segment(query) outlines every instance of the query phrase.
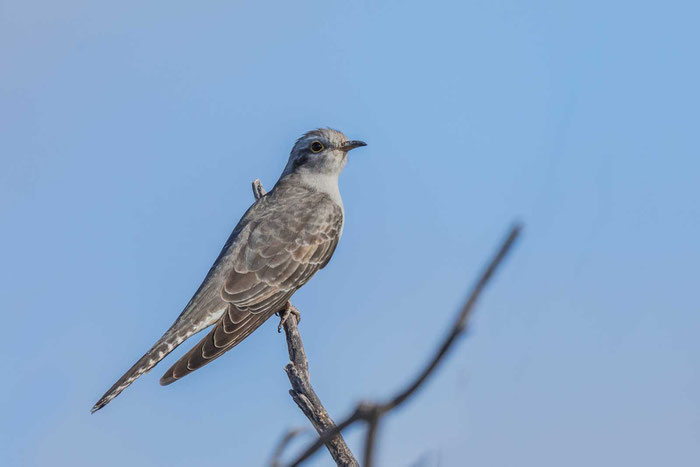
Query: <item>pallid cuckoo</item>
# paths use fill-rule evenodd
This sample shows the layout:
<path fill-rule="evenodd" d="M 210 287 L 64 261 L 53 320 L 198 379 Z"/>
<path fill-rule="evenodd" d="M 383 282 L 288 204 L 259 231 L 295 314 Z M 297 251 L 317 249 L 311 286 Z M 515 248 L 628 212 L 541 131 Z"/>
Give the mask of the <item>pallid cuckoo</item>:
<path fill-rule="evenodd" d="M 270 192 L 256 200 L 239 221 L 201 285 L 176 321 L 145 355 L 138 360 L 101 398 L 92 409 L 92 413 L 105 406 L 140 376 L 147 372 L 189 337 L 212 325 L 212 330 L 164 374 L 160 381 L 162 385 L 170 384 L 210 362 L 237 345 L 275 313 L 285 311 L 290 297 L 330 260 L 343 231 L 344 213 L 337 180 L 347 161 L 348 150 L 367 145 L 360 141 L 350 141 L 341 132 L 330 129 L 318 129 L 304 134 L 295 144 L 282 175 Z"/>

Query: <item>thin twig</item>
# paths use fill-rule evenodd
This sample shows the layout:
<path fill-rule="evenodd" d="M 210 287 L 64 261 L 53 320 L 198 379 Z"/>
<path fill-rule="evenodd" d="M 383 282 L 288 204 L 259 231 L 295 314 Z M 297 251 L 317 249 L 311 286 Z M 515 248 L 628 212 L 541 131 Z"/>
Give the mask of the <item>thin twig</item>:
<path fill-rule="evenodd" d="M 309 430 L 306 428 L 296 428 L 294 429 L 290 429 L 280 440 L 278 444 L 273 453 L 270 463 L 270 467 L 277 467 L 281 466 L 281 457 L 288 444 L 296 437 L 302 433 Z"/>
<path fill-rule="evenodd" d="M 381 416 L 377 410 L 374 415 L 367 421 L 368 426 L 366 433 L 364 455 L 363 459 L 365 467 L 372 467 L 373 463 L 376 440 L 376 434 L 378 429 L 379 421 Z"/>
<path fill-rule="evenodd" d="M 390 410 L 401 404 L 417 390 L 430 375 L 435 368 L 441 361 L 443 357 L 450 349 L 456 338 L 463 334 L 466 329 L 468 320 L 479 296 L 484 288 L 491 278 L 496 269 L 510 250 L 521 231 L 521 226 L 517 224 L 511 228 L 511 230 L 496 254 L 482 273 L 479 279 L 473 288 L 468 299 L 463 306 L 448 336 L 430 362 L 412 384 L 402 391 L 388 403 L 382 406 L 382 412 Z"/>
<path fill-rule="evenodd" d="M 457 338 L 463 335 L 467 327 L 468 319 L 478 298 L 498 267 L 509 252 L 521 231 L 521 226 L 516 224 L 511 230 L 499 249 L 482 273 L 472 290 L 449 332 L 437 351 L 426 366 L 412 382 L 385 403 L 362 403 L 357 406 L 353 413 L 335 427 L 323 432 L 320 437 L 298 456 L 290 465 L 297 466 L 309 458 L 322 446 L 349 426 L 359 421 L 367 422 L 368 430 L 366 439 L 364 463 L 365 467 L 372 467 L 373 453 L 378 425 L 383 416 L 402 404 L 419 389 L 432 374 L 444 357 L 452 347 Z"/>
<path fill-rule="evenodd" d="M 284 368 L 288 376 L 292 388 L 289 392 L 293 400 L 312 424 L 319 434 L 335 429 L 336 425 L 328 413 L 315 392 L 311 384 L 307 357 L 298 329 L 299 312 L 289 303 L 287 307 L 280 312 L 281 323 L 284 328 L 290 361 Z M 324 443 L 337 465 L 344 466 L 359 467 L 359 464 L 350 450 L 340 433 L 328 437 Z M 256 201 L 267 193 L 258 178 L 251 184 Z M 290 439 L 284 437 L 273 458 L 277 463 Z"/>

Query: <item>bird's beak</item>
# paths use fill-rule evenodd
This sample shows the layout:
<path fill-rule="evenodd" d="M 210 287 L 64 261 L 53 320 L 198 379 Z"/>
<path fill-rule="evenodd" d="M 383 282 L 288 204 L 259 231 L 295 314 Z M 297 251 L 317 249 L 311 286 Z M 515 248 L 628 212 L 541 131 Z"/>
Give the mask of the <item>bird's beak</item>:
<path fill-rule="evenodd" d="M 353 140 L 349 140 L 351 141 L 347 141 L 339 148 L 343 151 L 347 152 L 353 149 L 365 146 L 367 145 L 365 142 L 361 141 Z"/>

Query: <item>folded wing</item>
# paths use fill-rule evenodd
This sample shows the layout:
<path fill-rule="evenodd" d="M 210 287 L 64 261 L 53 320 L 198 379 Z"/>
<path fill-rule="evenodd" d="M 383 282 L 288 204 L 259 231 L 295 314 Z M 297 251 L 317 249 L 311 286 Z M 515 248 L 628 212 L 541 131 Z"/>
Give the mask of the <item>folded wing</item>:
<path fill-rule="evenodd" d="M 305 193 L 305 196 L 292 203 L 277 203 L 256 220 L 248 224 L 240 233 L 230 254 L 230 266 L 219 295 L 227 305 L 226 310 L 208 335 L 169 369 L 160 380 L 161 384 L 167 385 L 205 365 L 234 347 L 249 335 L 273 314 L 281 310 L 294 292 L 308 281 L 316 272 L 327 264 L 337 245 L 342 228 L 343 220 L 342 210 L 325 195 Z"/>

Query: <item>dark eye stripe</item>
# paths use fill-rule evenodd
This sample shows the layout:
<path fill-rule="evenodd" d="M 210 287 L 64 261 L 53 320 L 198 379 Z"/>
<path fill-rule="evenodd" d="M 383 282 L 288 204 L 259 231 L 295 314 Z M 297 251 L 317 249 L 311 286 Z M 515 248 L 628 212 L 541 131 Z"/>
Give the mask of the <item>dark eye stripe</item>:
<path fill-rule="evenodd" d="M 294 160 L 294 168 L 298 168 L 298 167 L 303 165 L 308 161 L 309 157 L 308 155 L 303 155 L 298 158 Z"/>

